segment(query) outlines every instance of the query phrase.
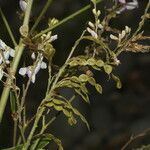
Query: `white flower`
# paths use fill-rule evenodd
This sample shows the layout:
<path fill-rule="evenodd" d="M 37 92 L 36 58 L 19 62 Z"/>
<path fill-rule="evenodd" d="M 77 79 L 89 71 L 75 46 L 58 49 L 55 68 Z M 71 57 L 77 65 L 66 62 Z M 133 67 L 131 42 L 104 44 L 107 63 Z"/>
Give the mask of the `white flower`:
<path fill-rule="evenodd" d="M 2 78 L 4 73 L 2 67 L 0 67 L 0 81 Z"/>
<path fill-rule="evenodd" d="M 21 9 L 21 10 L 25 12 L 27 6 L 27 2 L 25 0 L 21 0 L 19 1 L 19 5 Z"/>
<path fill-rule="evenodd" d="M 98 38 L 98 36 L 96 32 L 88 27 L 87 30 L 92 36 L 92 37 L 97 38 Z"/>
<path fill-rule="evenodd" d="M 119 0 L 119 2 L 124 4 L 125 5 L 121 8 L 119 9 L 121 10 L 119 10 L 115 13 L 119 14 L 126 10 L 132 10 L 138 7 L 138 1 L 136 0 L 131 1 L 133 2 L 128 2 L 128 3 L 124 0 Z"/>
<path fill-rule="evenodd" d="M 31 56 L 32 59 L 34 60 L 36 57 L 34 51 Z"/>
<path fill-rule="evenodd" d="M 95 28 L 95 25 L 91 22 L 89 20 L 88 24 L 91 28 Z"/>
<path fill-rule="evenodd" d="M 50 37 L 50 42 L 52 42 L 58 39 L 58 35 L 54 35 Z"/>
<path fill-rule="evenodd" d="M 115 35 L 110 34 L 110 38 L 114 40 L 118 40 L 118 37 L 114 36 Z"/>
<path fill-rule="evenodd" d="M 35 83 L 36 74 L 41 70 L 39 69 L 46 69 L 47 68 L 47 64 L 44 62 L 43 61 L 43 57 L 42 55 L 39 61 L 36 66 L 37 67 L 32 66 L 24 67 L 19 69 L 19 74 L 23 76 L 26 75 L 30 78 L 31 78 L 32 83 Z"/>
<path fill-rule="evenodd" d="M 15 53 L 15 50 L 6 45 L 0 38 L 0 51 L 1 49 L 0 58 L 0 65 L 2 62 L 6 62 L 8 65 L 9 61 L 10 60 L 8 60 L 10 56 L 13 57 L 14 57 Z"/>
<path fill-rule="evenodd" d="M 119 0 L 120 3 L 125 4 L 126 2 L 126 0 Z"/>

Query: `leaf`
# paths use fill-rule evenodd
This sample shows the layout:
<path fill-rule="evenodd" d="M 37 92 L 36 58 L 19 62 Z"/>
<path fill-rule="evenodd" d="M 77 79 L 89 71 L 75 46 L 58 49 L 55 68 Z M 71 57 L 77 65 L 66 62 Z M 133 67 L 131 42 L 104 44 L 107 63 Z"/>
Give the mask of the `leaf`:
<path fill-rule="evenodd" d="M 88 123 L 84 116 L 75 108 L 72 107 L 72 109 L 74 113 L 75 114 L 80 117 L 80 118 L 86 125 L 89 131 L 90 129 L 89 124 Z"/>
<path fill-rule="evenodd" d="M 104 71 L 109 75 L 112 71 L 112 66 L 110 65 L 106 65 L 108 64 L 104 65 Z"/>
<path fill-rule="evenodd" d="M 45 147 L 47 142 L 48 142 L 48 145 L 51 140 L 53 140 L 58 146 L 59 150 L 63 150 L 63 149 L 62 145 L 61 140 L 60 140 L 53 135 L 48 133 L 49 134 L 43 134 L 41 138 L 40 136 L 40 141 L 36 149 L 38 150 Z"/>
<path fill-rule="evenodd" d="M 71 81 L 79 83 L 80 82 L 78 77 L 74 76 L 73 76 L 69 79 L 71 79 Z"/>
<path fill-rule="evenodd" d="M 101 67 L 105 66 L 104 65 L 104 64 L 103 60 L 97 60 L 96 62 L 96 66 Z"/>
<path fill-rule="evenodd" d="M 67 79 L 68 80 L 63 80 L 58 83 L 56 88 L 65 87 L 71 88 L 74 87 L 79 87 L 80 85 L 74 82 L 71 82 L 70 78 L 69 80 Z"/>
<path fill-rule="evenodd" d="M 119 90 L 122 86 L 122 84 L 119 78 L 116 76 L 112 74 L 112 77 L 115 82 L 116 80 L 116 86 Z"/>
<path fill-rule="evenodd" d="M 97 91 L 101 94 L 102 94 L 102 86 L 99 84 L 95 84 L 95 87 Z"/>
<path fill-rule="evenodd" d="M 92 77 L 91 76 L 88 80 L 88 81 L 91 85 L 95 86 L 96 82 L 94 78 Z"/>
<path fill-rule="evenodd" d="M 85 94 L 89 93 L 88 92 L 88 90 L 85 85 L 85 84 L 82 83 L 80 86 L 81 91 Z"/>
<path fill-rule="evenodd" d="M 54 103 L 58 105 L 65 104 L 65 102 L 61 100 L 55 99 L 53 99 L 53 103 Z"/>
<path fill-rule="evenodd" d="M 89 76 L 85 74 L 81 74 L 79 77 L 79 80 L 82 82 L 87 82 L 89 77 Z"/>
<path fill-rule="evenodd" d="M 68 117 L 68 122 L 71 126 L 76 124 L 77 122 L 77 121 L 73 116 L 69 118 Z"/>
<path fill-rule="evenodd" d="M 93 58 L 91 58 L 87 60 L 87 64 L 91 66 L 94 66 L 96 64 L 96 60 Z"/>
<path fill-rule="evenodd" d="M 49 102 L 44 105 L 47 107 L 53 107 L 54 105 L 54 103 L 53 102 Z"/>
<path fill-rule="evenodd" d="M 19 146 L 9 148 L 3 149 L 1 150 L 22 150 L 23 145 L 17 145 Z"/>
<path fill-rule="evenodd" d="M 71 117 L 71 115 L 70 111 L 69 111 L 65 109 L 62 110 L 65 116 L 67 117 Z"/>
<path fill-rule="evenodd" d="M 62 106 L 54 105 L 54 107 L 53 105 L 54 109 L 58 111 L 62 111 L 63 109 L 63 107 Z"/>
<path fill-rule="evenodd" d="M 78 66 L 79 64 L 77 60 L 71 60 L 73 61 L 69 62 L 69 65 L 72 67 Z"/>
<path fill-rule="evenodd" d="M 82 97 L 82 98 L 85 102 L 90 103 L 88 95 L 84 96 L 86 95 L 83 95 L 80 89 L 75 89 L 75 92 Z"/>

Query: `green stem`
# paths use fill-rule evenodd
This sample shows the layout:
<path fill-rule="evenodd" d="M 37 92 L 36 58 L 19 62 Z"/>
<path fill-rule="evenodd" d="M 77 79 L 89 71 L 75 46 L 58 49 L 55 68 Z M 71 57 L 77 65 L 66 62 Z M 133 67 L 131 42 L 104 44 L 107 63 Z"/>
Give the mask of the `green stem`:
<path fill-rule="evenodd" d="M 52 118 L 46 125 L 43 125 L 41 130 L 39 134 L 42 135 L 49 125 L 51 125 L 57 118 L 62 112 L 59 112 L 53 117 Z M 40 140 L 40 139 L 41 138 L 37 139 L 33 146 L 31 150 L 35 150 Z M 70 103 L 73 102 L 74 98 L 75 100 L 75 95 L 73 95 L 70 99 L 69 101 Z"/>
<path fill-rule="evenodd" d="M 11 79 L 7 78 L 6 82 L 6 86 L 4 88 L 1 96 L 0 105 L 1 109 L 0 110 L 0 123 L 2 120 L 3 115 L 6 105 L 10 90 L 10 86 L 9 86 L 11 83 Z M 11 73 L 12 71 L 14 76 L 15 74 L 19 63 L 24 49 L 24 45 L 22 39 L 20 39 L 19 45 L 15 48 L 16 52 L 15 50 L 15 56 L 12 63 L 11 68 L 10 67 Z M 28 0 L 28 3 L 27 8 L 25 14 L 24 20 L 23 22 L 23 26 L 27 26 L 28 28 L 30 14 L 33 0 Z"/>
<path fill-rule="evenodd" d="M 8 23 L 4 14 L 3 13 L 2 9 L 0 7 L 0 13 L 6 27 L 9 35 L 15 47 L 17 46 L 17 43 L 13 34 Z"/>
<path fill-rule="evenodd" d="M 50 5 L 52 1 L 53 0 L 47 0 L 47 2 L 44 7 L 37 19 L 33 26 L 32 27 L 30 31 L 30 33 L 31 35 L 41 20 L 43 16 L 46 12 Z"/>
<path fill-rule="evenodd" d="M 13 138 L 13 146 L 17 145 L 16 144 L 17 131 L 17 120 L 14 120 L 14 125 Z"/>
<path fill-rule="evenodd" d="M 2 120 L 3 115 L 6 105 L 10 90 L 10 86 L 9 86 L 11 83 L 11 79 L 9 78 L 7 78 L 6 82 L 6 86 L 4 88 L 1 96 L 0 105 L 1 109 L 0 110 L 0 123 Z M 17 47 L 16 51 L 16 55 L 14 59 L 13 60 L 12 66 L 11 69 L 14 75 L 17 69 L 17 67 L 19 63 L 21 57 L 24 47 L 24 45 L 22 43 L 18 46 L 20 47 Z"/>
<path fill-rule="evenodd" d="M 45 109 L 43 106 L 41 109 L 40 107 L 37 111 L 36 118 L 34 122 L 33 126 L 29 135 L 27 139 L 27 141 L 23 148 L 21 149 L 24 150 L 28 150 L 29 147 L 33 136 L 35 131 L 38 126 L 38 123 Z"/>
<path fill-rule="evenodd" d="M 73 53 L 81 40 L 85 32 L 84 30 L 83 32 L 79 39 L 77 40 L 72 48 L 70 53 L 64 64 L 60 69 L 53 83 L 48 95 L 45 97 L 46 98 L 42 100 L 42 103 L 48 100 L 51 95 L 51 94 L 55 88 L 56 85 L 58 81 L 65 69 L 70 58 L 72 57 Z M 37 111 L 35 120 L 33 126 L 29 135 L 27 139 L 27 141 L 23 148 L 23 150 L 27 150 L 29 147 L 33 136 L 35 131 L 38 126 L 38 123 L 45 109 L 44 107 L 40 107 L 42 105 L 40 105 L 38 109 Z"/>
<path fill-rule="evenodd" d="M 87 10 L 92 6 L 90 5 L 88 5 L 86 6 L 72 14 L 60 21 L 55 25 L 44 30 L 40 32 L 40 33 L 33 37 L 33 39 L 35 39 L 41 36 L 41 35 L 46 33 L 61 25 L 67 22 L 68 21 L 69 21 L 75 17 L 79 16 L 81 14 Z M 96 3 L 98 3 L 102 1 L 103 0 L 97 0 Z"/>

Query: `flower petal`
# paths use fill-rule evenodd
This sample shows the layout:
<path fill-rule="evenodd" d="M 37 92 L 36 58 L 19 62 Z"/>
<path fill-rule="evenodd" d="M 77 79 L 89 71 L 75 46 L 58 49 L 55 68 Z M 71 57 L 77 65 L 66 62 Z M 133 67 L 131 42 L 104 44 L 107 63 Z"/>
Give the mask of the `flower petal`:
<path fill-rule="evenodd" d="M 41 69 L 46 69 L 47 68 L 47 64 L 44 62 L 42 62 L 41 65 Z"/>
<path fill-rule="evenodd" d="M 24 0 L 20 0 L 19 3 L 21 10 L 24 11 L 26 10 L 27 4 Z"/>
<path fill-rule="evenodd" d="M 15 50 L 14 49 L 10 49 L 9 52 L 11 57 L 14 57 L 15 53 Z"/>
<path fill-rule="evenodd" d="M 27 68 L 25 66 L 24 68 L 20 68 L 19 70 L 19 74 L 23 76 L 27 73 Z"/>
<path fill-rule="evenodd" d="M 1 67 L 0 69 L 0 81 L 2 78 L 4 73 Z"/>

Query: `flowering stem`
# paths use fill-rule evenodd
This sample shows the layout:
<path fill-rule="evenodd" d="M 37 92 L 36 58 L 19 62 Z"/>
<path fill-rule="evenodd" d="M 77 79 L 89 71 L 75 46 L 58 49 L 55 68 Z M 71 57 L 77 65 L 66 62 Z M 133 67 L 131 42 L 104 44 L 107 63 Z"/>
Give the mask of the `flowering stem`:
<path fill-rule="evenodd" d="M 0 13 L 6 27 L 9 35 L 15 47 L 17 46 L 17 43 L 13 34 L 8 23 L 4 14 L 3 13 L 2 9 L 0 7 Z"/>
<path fill-rule="evenodd" d="M 67 22 L 68 21 L 69 21 L 75 17 L 78 16 L 87 10 L 92 6 L 90 5 L 88 5 L 84 7 L 72 14 L 60 21 L 56 24 L 53 26 L 46 29 L 42 31 L 38 34 L 33 37 L 33 39 L 35 39 L 41 36 L 41 35 L 46 33 L 61 25 Z M 97 0 L 96 3 L 98 3 L 102 1 L 103 0 Z"/>
<path fill-rule="evenodd" d="M 48 0 L 40 14 L 36 20 L 30 31 L 30 33 L 31 35 L 41 20 L 43 16 L 46 12 L 52 1 L 53 0 Z"/>
<path fill-rule="evenodd" d="M 16 71 L 22 55 L 24 49 L 24 45 L 22 39 L 20 39 L 19 45 L 16 47 L 15 48 L 16 52 L 15 50 L 15 56 L 14 58 L 10 69 L 14 76 L 16 72 Z M 4 88 L 1 96 L 0 105 L 1 109 L 0 110 L 0 123 L 2 120 L 3 115 L 6 105 L 10 90 L 10 86 L 9 86 L 11 83 L 11 79 L 7 78 L 6 82 L 6 86 Z M 33 0 L 28 0 L 27 8 L 25 14 L 24 20 L 23 22 L 23 26 L 27 26 L 28 28 L 30 14 Z"/>
<path fill-rule="evenodd" d="M 83 31 L 83 32 L 79 39 L 77 40 L 72 48 L 70 53 L 64 64 L 60 69 L 53 83 L 49 92 L 46 96 L 45 99 L 42 100 L 41 104 L 42 104 L 50 98 L 52 93 L 55 88 L 56 85 L 58 81 L 65 69 L 70 58 L 72 57 L 73 53 L 81 40 L 82 40 L 83 34 L 84 36 L 85 31 Z M 23 150 L 27 150 L 29 148 L 31 141 L 36 129 L 38 126 L 39 120 L 40 120 L 42 115 L 45 110 L 45 107 L 41 107 L 41 105 L 40 105 L 37 111 L 35 120 L 33 126 L 29 135 L 27 139 L 27 141 L 23 148 Z"/>

